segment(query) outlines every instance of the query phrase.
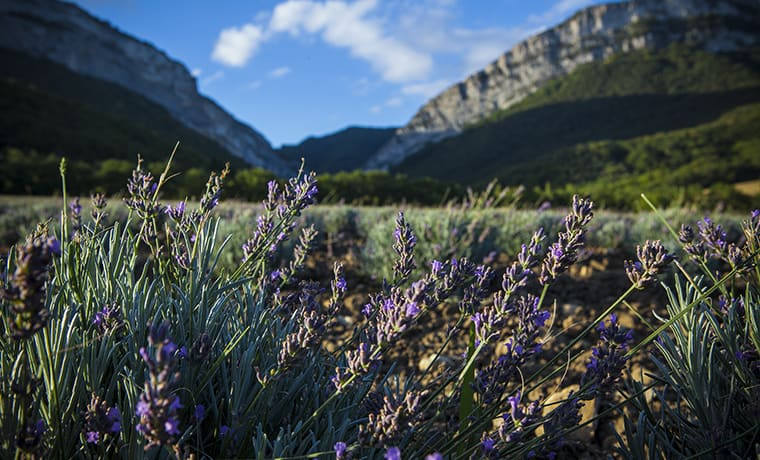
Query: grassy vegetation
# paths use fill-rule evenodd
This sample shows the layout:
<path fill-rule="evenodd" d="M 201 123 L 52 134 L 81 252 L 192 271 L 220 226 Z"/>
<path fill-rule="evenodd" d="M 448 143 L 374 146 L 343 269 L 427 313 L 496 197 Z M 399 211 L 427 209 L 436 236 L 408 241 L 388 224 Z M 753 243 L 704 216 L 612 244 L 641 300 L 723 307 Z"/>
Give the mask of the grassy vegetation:
<path fill-rule="evenodd" d="M 673 206 L 683 200 L 709 206 L 722 202 L 739 207 L 746 205 L 746 199 L 729 184 L 757 177 L 760 139 L 757 128 L 760 96 L 760 56 L 758 52 L 729 55 L 717 55 L 675 45 L 658 52 L 641 51 L 618 56 L 606 62 L 584 65 L 568 76 L 553 81 L 517 105 L 465 130 L 461 135 L 430 145 L 398 166 L 397 170 L 416 176 L 425 175 L 475 185 L 494 175 L 507 184 L 529 185 L 529 199 L 565 198 L 573 189 L 591 194 L 604 205 L 625 206 L 636 201 L 640 192 L 655 189 L 660 203 Z M 703 197 L 703 188 L 711 189 Z"/>

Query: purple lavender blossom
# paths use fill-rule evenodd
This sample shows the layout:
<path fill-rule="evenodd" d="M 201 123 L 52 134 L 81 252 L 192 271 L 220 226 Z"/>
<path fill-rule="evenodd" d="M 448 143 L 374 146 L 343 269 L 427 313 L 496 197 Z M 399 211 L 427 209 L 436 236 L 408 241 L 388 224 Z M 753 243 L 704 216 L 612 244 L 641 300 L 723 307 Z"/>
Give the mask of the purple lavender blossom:
<path fill-rule="evenodd" d="M 633 338 L 632 331 L 620 327 L 617 321 L 617 317 L 613 313 L 610 317 L 609 324 L 602 322 L 596 327 L 600 334 L 599 342 L 592 350 L 592 354 L 587 365 L 587 369 L 581 380 L 581 387 L 587 387 L 587 394 L 592 395 L 609 393 L 618 383 L 628 359 L 625 355 Z"/>
<path fill-rule="evenodd" d="M 121 315 L 121 310 L 117 305 L 111 304 L 105 304 L 102 309 L 95 313 L 92 321 L 101 333 L 110 334 L 119 328 L 123 323 Z"/>
<path fill-rule="evenodd" d="M 396 226 L 394 232 L 394 237 L 395 241 L 393 247 L 398 255 L 398 259 L 394 264 L 394 284 L 398 286 L 406 281 L 416 266 L 414 258 L 414 250 L 417 240 L 410 225 L 405 219 L 403 212 L 400 212 L 396 219 Z"/>
<path fill-rule="evenodd" d="M 400 438 L 412 428 L 418 416 L 418 411 L 421 401 L 422 393 L 414 390 L 409 390 L 402 401 L 390 395 L 384 395 L 382 405 L 369 412 L 367 422 L 359 426 L 359 441 L 365 444 L 384 446 L 392 445 L 400 440 Z"/>
<path fill-rule="evenodd" d="M 433 452 L 435 453 L 430 454 L 425 457 L 425 460 L 444 460 L 443 455 L 438 452 Z"/>
<path fill-rule="evenodd" d="M 720 225 L 716 225 L 709 217 L 706 217 L 697 223 L 699 234 L 706 247 L 711 251 L 713 256 L 720 258 L 724 255 L 727 248 L 726 233 Z"/>
<path fill-rule="evenodd" d="M 121 431 L 121 413 L 118 407 L 109 407 L 104 400 L 93 393 L 90 403 L 84 415 L 85 420 L 83 429 L 88 443 L 96 444 L 107 436 L 111 436 L 115 435 Z"/>
<path fill-rule="evenodd" d="M 548 418 L 543 424 L 544 432 L 551 439 L 541 448 L 544 457 L 551 457 L 556 456 L 555 450 L 561 447 L 564 443 L 564 434 L 569 430 L 577 426 L 581 422 L 580 408 L 584 405 L 572 391 L 566 400 L 559 404 L 551 413 Z"/>
<path fill-rule="evenodd" d="M 439 261 L 434 259 L 431 263 L 431 267 L 432 275 L 434 276 L 438 276 L 438 275 L 441 271 L 443 268 L 443 264 Z"/>
<path fill-rule="evenodd" d="M 138 159 L 138 166 L 132 171 L 132 176 L 128 181 L 127 186 L 128 196 L 124 198 L 125 205 L 132 211 L 136 212 L 141 219 L 145 220 L 153 218 L 157 215 L 161 207 L 155 200 L 155 193 L 157 186 L 151 173 L 142 170 L 142 159 Z"/>
<path fill-rule="evenodd" d="M 575 194 L 571 211 L 564 219 L 565 230 L 558 233 L 558 241 L 552 244 L 543 262 L 541 274 L 539 280 L 542 285 L 548 284 L 577 261 L 578 253 L 584 243 L 586 228 L 593 217 L 593 203 L 589 200 L 583 199 Z"/>
<path fill-rule="evenodd" d="M 206 185 L 206 189 L 204 194 L 200 200 L 200 212 L 205 215 L 218 206 L 219 201 L 221 194 L 224 181 L 230 171 L 229 167 L 229 163 L 227 163 L 222 171 L 218 174 L 214 172 L 211 173 Z"/>
<path fill-rule="evenodd" d="M 338 290 L 346 291 L 347 285 L 345 278 L 340 278 L 336 281 L 335 285 Z"/>
<path fill-rule="evenodd" d="M 401 452 L 399 448 L 397 447 L 391 447 L 385 452 L 384 456 L 384 460 L 401 460 Z"/>
<path fill-rule="evenodd" d="M 42 439 L 45 429 L 45 425 L 42 419 L 33 420 L 35 419 L 29 417 L 22 425 L 17 432 L 15 440 L 15 445 L 18 450 L 30 454 L 36 454 L 42 446 Z"/>
<path fill-rule="evenodd" d="M 82 227 L 82 218 L 81 211 L 82 213 L 82 208 L 79 197 L 75 197 L 69 205 L 69 208 L 71 212 L 71 216 L 73 235 L 71 236 L 75 237 L 80 231 Z"/>
<path fill-rule="evenodd" d="M 525 405 L 521 404 L 522 393 L 519 390 L 516 394 L 507 398 L 510 405 L 510 411 L 502 416 L 504 421 L 499 430 L 499 437 L 503 440 L 508 443 L 519 441 L 523 439 L 531 425 L 534 425 L 540 416 L 540 405 L 537 400 Z"/>
<path fill-rule="evenodd" d="M 654 241 L 647 240 L 643 246 L 637 246 L 636 250 L 638 261 L 634 262 L 626 260 L 624 263 L 627 275 L 633 286 L 637 289 L 642 289 L 648 284 L 655 280 L 657 275 L 673 260 L 674 256 L 668 253 L 660 240 Z"/>
<path fill-rule="evenodd" d="M 181 222 L 185 214 L 186 207 L 186 203 L 183 201 L 179 201 L 173 209 L 171 205 L 167 205 L 165 209 L 165 213 L 173 220 L 177 222 Z"/>
<path fill-rule="evenodd" d="M 7 300 L 10 304 L 9 326 L 12 336 L 16 341 L 29 338 L 45 326 L 50 315 L 49 310 L 45 307 L 46 289 L 46 284 L 53 256 L 60 253 L 60 246 L 56 238 L 47 238 L 42 235 L 33 235 L 22 245 L 16 248 L 16 268 L 13 274 L 8 277 L 7 283 L 0 287 L 0 298 Z"/>
<path fill-rule="evenodd" d="M 336 442 L 333 447 L 334 450 L 336 454 L 336 460 L 346 460 L 347 446 L 345 442 Z"/>
<path fill-rule="evenodd" d="M 177 346 L 168 338 L 168 323 L 161 324 L 150 328 L 149 344 L 156 349 L 153 357 L 146 348 L 141 348 L 140 353 L 148 368 L 149 375 L 144 384 L 144 388 L 136 407 L 136 413 L 140 418 L 137 430 L 148 442 L 145 448 L 147 450 L 156 445 L 173 445 L 176 441 L 175 435 L 179 434 L 179 421 L 177 417 L 177 412 L 182 406 L 178 396 L 174 395 L 179 378 L 179 373 L 175 371 Z"/>
<path fill-rule="evenodd" d="M 498 454 L 498 453 L 495 447 L 495 440 L 484 433 L 481 439 L 481 451 L 484 456 L 488 458 L 495 458 Z"/>
<path fill-rule="evenodd" d="M 194 418 L 198 421 L 202 420 L 205 416 L 205 406 L 201 404 L 199 404 L 194 407 Z"/>

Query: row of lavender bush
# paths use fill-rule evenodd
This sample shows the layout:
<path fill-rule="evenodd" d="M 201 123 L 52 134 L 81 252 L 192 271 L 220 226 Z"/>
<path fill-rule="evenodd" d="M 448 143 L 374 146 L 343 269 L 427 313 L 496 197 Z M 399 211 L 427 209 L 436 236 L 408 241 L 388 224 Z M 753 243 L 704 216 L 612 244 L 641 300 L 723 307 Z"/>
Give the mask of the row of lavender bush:
<path fill-rule="evenodd" d="M 405 210 L 405 216 L 418 234 L 418 243 L 415 249 L 420 260 L 447 259 L 453 257 L 465 257 L 479 261 L 495 260 L 500 253 L 512 258 L 537 228 L 545 228 L 549 238 L 555 238 L 565 216 L 564 208 L 536 211 L 494 206 L 498 200 L 474 205 L 468 202 L 453 203 L 441 208 L 411 208 Z M 359 255 L 361 275 L 381 279 L 390 275 L 395 254 L 387 235 L 392 234 L 398 209 L 390 207 L 365 207 L 320 205 L 306 208 L 297 224 L 297 233 L 311 225 L 317 232 L 314 243 L 331 254 L 333 248 L 349 246 Z M 667 247 L 677 250 L 678 242 L 659 218 L 652 213 L 621 213 L 603 210 L 596 212 L 586 239 L 586 246 L 633 255 L 637 244 L 647 240 L 661 239 Z M 36 225 L 60 214 L 60 199 L 26 199 L 0 197 L 0 247 L 12 244 L 32 230 Z M 231 237 L 228 250 L 221 256 L 218 266 L 228 268 L 234 267 L 243 255 L 242 245 L 254 230 L 256 217 L 263 211 L 260 205 L 235 202 L 221 204 L 217 212 L 220 217 L 219 233 Z M 740 238 L 743 215 L 714 213 L 713 218 L 721 223 L 729 238 L 733 240 Z M 691 222 L 699 212 L 686 209 L 663 210 L 664 218 L 675 226 Z M 109 221 L 125 220 L 129 211 L 120 201 L 109 203 Z M 83 213 L 88 214 L 93 207 L 82 199 Z M 283 257 L 292 249 L 293 242 L 285 242 Z M 158 216 L 161 224 L 168 216 Z"/>
<path fill-rule="evenodd" d="M 212 176 L 198 205 L 158 202 L 169 168 L 158 179 L 137 167 L 127 185 L 125 219 L 105 219 L 108 207 L 102 197 L 95 197 L 90 218 L 76 201 L 68 202 L 62 165 L 64 211 L 58 224 L 41 225 L 11 253 L 3 267 L 0 373 L 0 456 L 50 458 L 220 458 L 552 458 L 562 454 L 567 435 L 610 411 L 631 409 L 618 453 L 633 458 L 709 455 L 747 456 L 757 454 L 759 333 L 757 305 L 760 211 L 742 224 L 743 236 L 732 243 L 722 228 L 708 220 L 674 234 L 705 275 L 698 277 L 678 264 L 667 318 L 646 339 L 634 344 L 631 333 L 618 324 L 613 312 L 634 291 L 649 286 L 674 258 L 660 241 L 645 241 L 625 267 L 631 286 L 557 353 L 549 353 L 553 332 L 547 288 L 576 261 L 593 225 L 593 202 L 576 197 L 565 217 L 533 230 L 516 249 L 513 263 L 501 275 L 467 257 L 423 259 L 418 249 L 441 242 L 425 242 L 416 222 L 399 213 L 385 235 L 394 250 L 380 288 L 371 295 L 351 336 L 335 347 L 324 346 L 348 287 L 340 264 L 335 264 L 332 280 L 325 286 L 298 277 L 317 232 L 297 222 L 318 193 L 313 174 L 300 174 L 282 186 L 273 183 L 234 264 L 218 266 L 227 253 L 237 254 L 216 213 L 226 171 Z M 417 374 L 398 373 L 387 359 L 408 330 L 445 305 L 456 305 L 459 313 L 441 348 L 429 351 L 440 356 L 459 334 L 469 338 L 469 348 L 463 360 L 431 376 L 431 367 Z M 621 377 L 631 356 L 656 339 L 660 376 L 647 386 Z M 587 371 L 564 399 L 550 401 L 546 396 L 569 365 L 580 359 Z M 590 420 L 582 420 L 578 412 L 585 403 L 606 409 Z M 496 343 L 506 344 L 500 356 L 486 353 Z M 588 337 L 597 342 L 589 355 L 581 345 Z M 467 238 L 446 244 L 475 244 Z M 427 249 L 421 254 L 441 254 L 440 249 Z M 288 244 L 290 257 L 280 254 Z"/>

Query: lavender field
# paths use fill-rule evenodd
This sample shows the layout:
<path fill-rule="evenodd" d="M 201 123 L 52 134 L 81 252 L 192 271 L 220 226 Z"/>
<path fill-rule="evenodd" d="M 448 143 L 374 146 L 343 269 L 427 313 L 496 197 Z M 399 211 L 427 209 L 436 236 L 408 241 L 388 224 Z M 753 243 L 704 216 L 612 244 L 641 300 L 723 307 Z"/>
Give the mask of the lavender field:
<path fill-rule="evenodd" d="M 760 2 L 756 0 L 422 0 L 108 1 L 98 0 L 2 0 L 0 12 L 0 459 L 299 460 L 556 460 L 760 459 Z"/>
<path fill-rule="evenodd" d="M 241 458 L 419 458 L 606 457 L 640 458 L 755 455 L 757 446 L 758 318 L 757 302 L 760 211 L 741 216 L 720 215 L 683 225 L 694 212 L 676 211 L 624 214 L 595 210 L 591 200 L 576 197 L 566 209 L 531 211 L 502 208 L 482 197 L 436 209 L 393 209 L 313 206 L 319 195 L 313 175 L 302 174 L 284 183 L 271 182 L 263 205 L 223 204 L 224 173 L 212 175 L 198 203 L 164 201 L 160 191 L 166 179 L 135 169 L 123 199 L 61 197 L 43 200 L 4 198 L 2 297 L 2 457 Z"/>

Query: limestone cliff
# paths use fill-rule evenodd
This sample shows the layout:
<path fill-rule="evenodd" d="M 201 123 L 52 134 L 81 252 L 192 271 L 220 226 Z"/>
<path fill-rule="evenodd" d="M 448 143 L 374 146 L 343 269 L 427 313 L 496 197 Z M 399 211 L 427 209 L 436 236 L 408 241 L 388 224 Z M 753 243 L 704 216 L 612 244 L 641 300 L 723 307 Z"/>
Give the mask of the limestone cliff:
<path fill-rule="evenodd" d="M 582 64 L 605 59 L 615 54 L 644 48 L 657 49 L 676 42 L 683 43 L 714 52 L 732 51 L 760 43 L 760 3 L 755 0 L 633 0 L 625 2 L 604 4 L 584 9 L 559 25 L 521 42 L 483 69 L 447 89 L 424 105 L 408 124 L 398 129 L 393 137 L 366 163 L 369 169 L 385 169 L 398 163 L 430 142 L 435 142 L 458 133 L 466 126 L 479 121 L 499 110 L 509 108 L 550 80 L 569 73 Z"/>
<path fill-rule="evenodd" d="M 255 130 L 234 118 L 212 100 L 198 93 L 196 80 L 184 65 L 148 43 L 121 32 L 109 24 L 94 17 L 74 4 L 50 0 L 13 0 L 0 2 L 0 46 L 57 62 L 78 73 L 116 83 L 153 101 L 166 109 L 170 115 L 184 125 L 204 135 L 252 165 L 265 168 L 279 174 L 286 174 L 290 169 L 275 155 L 269 142 Z"/>

